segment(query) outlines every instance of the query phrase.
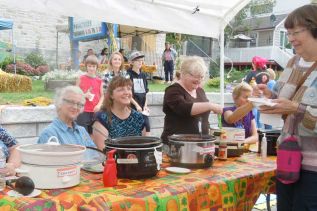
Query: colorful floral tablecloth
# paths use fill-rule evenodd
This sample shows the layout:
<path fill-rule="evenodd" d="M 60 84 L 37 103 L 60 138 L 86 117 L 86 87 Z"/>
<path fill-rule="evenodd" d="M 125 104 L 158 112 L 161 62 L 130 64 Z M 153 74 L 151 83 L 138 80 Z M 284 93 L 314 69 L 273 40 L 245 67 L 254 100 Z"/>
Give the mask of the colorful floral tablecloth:
<path fill-rule="evenodd" d="M 58 210 L 108 210 L 121 211 L 125 210 L 140 211 L 154 211 L 167 210 L 171 211 L 220 210 L 251 210 L 257 199 L 260 193 L 266 193 L 274 191 L 275 184 L 274 179 L 276 166 L 274 159 L 269 159 L 263 160 L 255 154 L 247 154 L 237 159 L 225 161 L 217 161 L 212 168 L 194 170 L 188 174 L 177 174 L 167 173 L 163 168 L 156 177 L 144 180 L 134 180 L 120 179 L 117 186 L 113 188 L 104 188 L 102 182 L 102 174 L 95 174 L 82 171 L 80 184 L 75 187 L 66 189 L 44 190 L 38 198 L 16 198 L 5 195 L 7 191 L 0 193 L 0 211 L 13 210 L 25 211 Z M 165 163 L 162 167 L 169 165 Z"/>

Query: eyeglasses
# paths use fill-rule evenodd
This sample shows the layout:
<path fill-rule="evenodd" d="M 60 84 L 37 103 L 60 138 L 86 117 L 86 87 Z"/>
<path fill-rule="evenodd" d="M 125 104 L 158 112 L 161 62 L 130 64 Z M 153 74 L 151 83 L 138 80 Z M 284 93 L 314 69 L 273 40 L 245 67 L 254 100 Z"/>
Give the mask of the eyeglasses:
<path fill-rule="evenodd" d="M 80 109 L 84 107 L 84 104 L 80 103 L 77 103 L 71 100 L 65 99 L 62 100 L 68 104 L 68 105 L 75 106 Z"/>
<path fill-rule="evenodd" d="M 292 36 L 293 37 L 298 37 L 300 33 L 301 33 L 307 30 L 306 28 L 296 31 L 292 32 L 287 32 L 286 35 L 288 37 Z"/>
<path fill-rule="evenodd" d="M 204 76 L 200 75 L 195 75 L 191 73 L 189 73 L 190 76 L 198 80 L 203 80 L 204 78 Z"/>

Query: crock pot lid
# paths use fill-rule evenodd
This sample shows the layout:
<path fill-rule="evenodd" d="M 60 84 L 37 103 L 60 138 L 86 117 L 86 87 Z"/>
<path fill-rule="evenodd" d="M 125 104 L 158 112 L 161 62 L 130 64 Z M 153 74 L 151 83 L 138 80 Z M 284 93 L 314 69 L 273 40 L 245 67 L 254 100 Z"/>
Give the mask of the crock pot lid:
<path fill-rule="evenodd" d="M 85 149 L 85 147 L 84 146 L 67 144 L 58 145 L 42 144 L 33 144 L 29 145 L 22 145 L 19 147 L 23 150 L 27 151 L 48 152 L 70 152 L 81 151 Z"/>
<path fill-rule="evenodd" d="M 169 135 L 169 140 L 174 141 L 192 142 L 196 142 L 209 141 L 214 141 L 215 139 L 215 137 L 211 135 L 207 135 L 193 134 L 175 134 L 170 136 Z"/>
<path fill-rule="evenodd" d="M 122 147 L 130 146 L 141 147 L 146 147 L 156 145 L 161 143 L 161 142 L 160 138 L 152 136 L 129 136 L 127 137 L 122 137 L 114 139 L 109 139 L 104 142 L 108 145 Z"/>

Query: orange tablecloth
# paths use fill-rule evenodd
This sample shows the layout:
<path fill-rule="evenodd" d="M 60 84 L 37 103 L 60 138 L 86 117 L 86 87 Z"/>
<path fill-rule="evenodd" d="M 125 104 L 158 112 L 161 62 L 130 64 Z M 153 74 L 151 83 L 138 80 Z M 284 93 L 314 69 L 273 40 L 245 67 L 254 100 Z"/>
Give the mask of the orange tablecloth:
<path fill-rule="evenodd" d="M 235 160 L 221 161 L 217 161 L 212 168 L 195 170 L 188 174 L 182 175 L 168 173 L 162 169 L 156 177 L 144 180 L 134 180 L 120 179 L 117 186 L 113 188 L 104 188 L 102 182 L 102 174 L 94 174 L 83 171 L 81 173 L 81 181 L 79 185 L 75 187 L 66 189 L 44 190 L 38 198 L 15 198 L 7 196 L 4 192 L 0 193 L 0 211 L 17 210 L 21 211 L 26 210 L 90 210 L 112 210 L 116 211 L 127 210 L 141 211 L 168 210 L 223 210 L 251 210 L 260 193 L 266 193 L 274 190 L 275 160 L 269 159 L 264 161 L 255 154 L 247 154 L 242 157 Z"/>

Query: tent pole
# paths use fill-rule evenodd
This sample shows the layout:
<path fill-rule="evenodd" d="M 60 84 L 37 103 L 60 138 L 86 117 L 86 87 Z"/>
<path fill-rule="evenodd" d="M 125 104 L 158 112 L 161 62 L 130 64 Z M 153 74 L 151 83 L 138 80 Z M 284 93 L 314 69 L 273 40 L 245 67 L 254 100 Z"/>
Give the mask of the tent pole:
<path fill-rule="evenodd" d="M 16 75 L 16 57 L 15 46 L 14 37 L 14 33 L 13 26 L 11 30 L 12 32 L 11 37 L 12 41 L 12 45 L 13 51 L 12 49 L 13 53 L 13 60 L 14 68 L 14 72 Z"/>
<path fill-rule="evenodd" d="M 220 33 L 220 105 L 223 106 L 224 106 L 224 28 L 221 28 Z"/>
<path fill-rule="evenodd" d="M 56 42 L 56 69 L 60 69 L 58 67 L 58 55 L 59 45 L 58 47 L 59 39 L 59 33 L 57 29 Z"/>

